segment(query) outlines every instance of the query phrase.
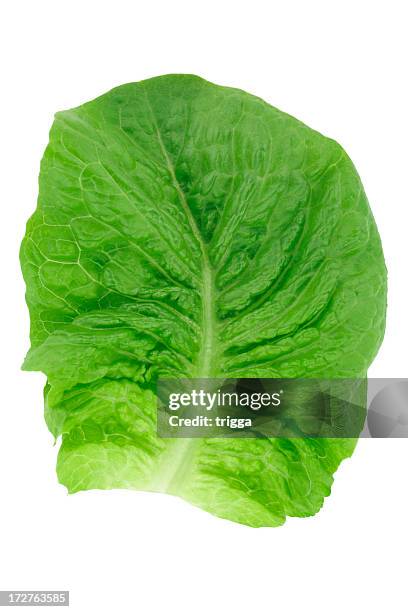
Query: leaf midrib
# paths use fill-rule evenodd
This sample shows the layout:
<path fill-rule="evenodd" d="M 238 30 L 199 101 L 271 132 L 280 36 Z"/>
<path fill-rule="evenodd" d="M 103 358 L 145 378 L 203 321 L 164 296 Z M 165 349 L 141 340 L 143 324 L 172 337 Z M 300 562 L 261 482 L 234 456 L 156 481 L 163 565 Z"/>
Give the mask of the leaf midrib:
<path fill-rule="evenodd" d="M 205 378 L 216 377 L 215 362 L 216 333 L 215 298 L 215 286 L 214 275 L 207 248 L 176 175 L 174 166 L 163 140 L 151 103 L 145 90 L 147 103 L 150 109 L 159 145 L 174 187 L 178 195 L 179 200 L 187 218 L 191 230 L 200 248 L 202 264 L 201 268 L 202 284 L 201 290 L 202 314 L 200 348 L 196 366 L 195 378 Z M 160 469 L 155 473 L 160 475 L 153 479 L 151 483 L 152 490 L 163 492 L 170 492 L 175 488 L 176 490 L 188 480 L 188 474 L 194 469 L 194 459 L 200 446 L 201 441 L 193 438 L 187 439 L 176 439 L 174 444 L 170 446 L 162 459 Z"/>

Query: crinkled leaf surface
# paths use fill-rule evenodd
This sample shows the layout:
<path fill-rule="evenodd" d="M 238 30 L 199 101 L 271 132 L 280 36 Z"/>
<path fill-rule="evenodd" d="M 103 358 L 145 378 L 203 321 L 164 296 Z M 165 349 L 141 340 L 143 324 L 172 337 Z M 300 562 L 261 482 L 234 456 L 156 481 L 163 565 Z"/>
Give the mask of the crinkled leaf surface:
<path fill-rule="evenodd" d="M 31 319 L 31 345 L 24 368 L 46 373 L 46 419 L 52 432 L 63 437 L 58 460 L 58 477 L 71 493 L 82 489 L 123 487 L 173 493 L 221 517 L 255 526 L 276 526 L 288 516 L 309 516 L 318 511 L 331 486 L 333 473 L 354 448 L 354 440 L 300 439 L 162 439 L 157 437 L 155 385 L 158 377 L 363 377 L 381 342 L 385 320 L 386 274 L 380 241 L 359 177 L 341 146 L 255 97 L 238 90 L 214 85 L 192 75 L 171 75 L 121 86 L 76 109 L 57 113 L 41 166 L 38 207 L 29 222 L 20 253 Z"/>

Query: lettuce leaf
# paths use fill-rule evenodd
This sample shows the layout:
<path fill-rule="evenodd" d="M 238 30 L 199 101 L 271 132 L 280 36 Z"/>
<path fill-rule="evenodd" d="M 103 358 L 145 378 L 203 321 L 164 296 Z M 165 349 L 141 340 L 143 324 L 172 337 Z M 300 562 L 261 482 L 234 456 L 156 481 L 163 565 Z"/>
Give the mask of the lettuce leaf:
<path fill-rule="evenodd" d="M 62 436 L 57 468 L 59 480 L 72 492 L 87 489 L 129 488 L 172 493 L 218 516 L 253 526 L 277 526 L 288 516 L 310 516 L 318 511 L 330 490 L 336 468 L 354 449 L 355 439 L 160 439 L 156 434 L 156 384 L 158 377 L 187 378 L 224 377 L 364 377 L 383 337 L 386 302 L 386 273 L 380 241 L 359 176 L 341 146 L 259 99 L 239 90 L 218 86 L 192 75 L 169 75 L 119 87 L 75 109 L 57 113 L 41 165 L 37 210 L 29 221 L 20 254 L 31 321 L 31 346 L 23 368 L 45 372 L 48 380 L 45 392 L 46 420 L 54 436 Z"/>

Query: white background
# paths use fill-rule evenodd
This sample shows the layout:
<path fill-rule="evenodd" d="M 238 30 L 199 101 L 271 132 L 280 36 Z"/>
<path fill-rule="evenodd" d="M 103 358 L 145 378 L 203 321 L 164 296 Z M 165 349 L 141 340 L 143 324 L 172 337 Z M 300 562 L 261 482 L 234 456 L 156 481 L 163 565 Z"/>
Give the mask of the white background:
<path fill-rule="evenodd" d="M 38 168 L 54 112 L 82 103 L 119 84 L 171 72 L 195 73 L 220 84 L 237 86 L 263 98 L 337 140 L 346 148 L 361 174 L 381 234 L 389 272 L 389 305 L 386 338 L 371 371 L 372 376 L 407 376 L 406 347 L 408 321 L 407 262 L 407 94 L 407 22 L 402 1 L 346 1 L 179 1 L 12 1 L 2 2 L 1 187 L 1 300 L 0 549 L 0 589 L 71 589 L 71 608 L 76 612 L 112 610 L 154 612 L 274 610 L 285 611 L 406 610 L 406 579 L 407 515 L 407 476 L 408 444 L 406 440 L 361 440 L 352 459 L 343 463 L 322 512 L 311 519 L 289 519 L 283 528 L 257 530 L 223 521 L 170 497 L 128 491 L 90 492 L 68 496 L 55 477 L 56 451 L 42 418 L 43 375 L 18 371 L 28 345 L 28 318 L 17 254 L 27 218 L 35 208 Z"/>

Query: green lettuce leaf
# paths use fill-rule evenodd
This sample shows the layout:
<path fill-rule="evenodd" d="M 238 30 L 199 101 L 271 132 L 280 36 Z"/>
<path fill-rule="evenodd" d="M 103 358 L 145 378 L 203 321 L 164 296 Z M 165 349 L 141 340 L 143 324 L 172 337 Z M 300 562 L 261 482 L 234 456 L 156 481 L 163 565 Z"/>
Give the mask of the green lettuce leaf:
<path fill-rule="evenodd" d="M 28 223 L 20 254 L 31 320 L 31 347 L 23 368 L 45 372 L 48 380 L 45 391 L 46 419 L 52 433 L 63 438 L 57 466 L 59 480 L 72 492 L 85 489 L 131 488 L 175 494 L 220 517 L 254 526 L 282 525 L 286 516 L 309 516 L 317 512 L 330 491 L 334 473 L 341 461 L 353 452 L 355 439 L 163 439 L 156 435 L 156 384 L 159 377 L 185 378 L 226 377 L 364 377 L 383 337 L 386 302 L 386 273 L 379 236 L 357 172 L 341 146 L 257 98 L 239 90 L 218 86 L 191 75 L 169 75 L 119 87 L 80 107 L 57 113 L 41 165 L 38 206 Z"/>

